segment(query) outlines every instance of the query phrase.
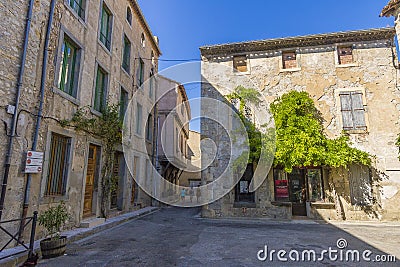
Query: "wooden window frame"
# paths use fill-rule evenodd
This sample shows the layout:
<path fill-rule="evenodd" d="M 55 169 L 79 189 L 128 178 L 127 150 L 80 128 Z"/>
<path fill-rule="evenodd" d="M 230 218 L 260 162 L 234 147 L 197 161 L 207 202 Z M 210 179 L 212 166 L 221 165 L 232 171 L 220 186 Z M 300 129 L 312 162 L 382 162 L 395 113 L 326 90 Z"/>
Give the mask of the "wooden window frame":
<path fill-rule="evenodd" d="M 70 169 L 71 154 L 72 144 L 72 139 L 71 137 L 52 132 L 50 138 L 49 163 L 48 167 L 47 178 L 44 196 L 62 196 L 66 195 L 68 178 Z M 63 142 L 60 147 L 56 142 Z"/>
<path fill-rule="evenodd" d="M 95 86 L 94 94 L 93 109 L 101 113 L 104 109 L 106 106 L 107 100 L 108 76 L 108 72 L 103 69 L 99 64 L 97 67 Z M 101 88 L 98 87 L 100 87 L 99 83 L 99 79 L 102 78 L 98 75 L 101 73 L 103 75 L 101 83 Z"/>
<path fill-rule="evenodd" d="M 354 57 L 353 48 L 350 44 L 350 46 L 338 46 L 337 49 L 337 59 L 338 65 L 343 65 L 354 64 Z M 350 57 L 351 55 L 351 60 L 349 61 L 347 61 Z M 344 63 L 342 62 L 345 61 Z"/>
<path fill-rule="evenodd" d="M 132 11 L 130 7 L 128 5 L 126 13 L 126 19 L 129 25 L 131 26 L 132 24 Z"/>
<path fill-rule="evenodd" d="M 248 59 L 246 55 L 238 55 L 233 57 L 233 68 L 236 73 L 248 73 Z"/>
<path fill-rule="evenodd" d="M 80 18 L 84 20 L 85 18 L 85 10 L 86 0 L 66 0 L 66 1 L 68 5 Z"/>
<path fill-rule="evenodd" d="M 294 69 L 298 68 L 297 55 L 296 51 L 283 51 L 282 54 L 282 69 L 288 69 L 286 70 Z M 295 65 L 296 66 L 291 66 L 291 65 L 294 61 Z"/>
<path fill-rule="evenodd" d="M 63 92 L 75 98 L 77 97 L 77 90 L 79 78 L 80 70 L 80 62 L 81 50 L 80 46 L 75 43 L 69 36 L 64 33 L 61 50 L 61 60 L 59 65 L 59 69 L 58 82 L 57 84 L 59 89 Z M 72 55 L 68 57 L 68 49 L 70 49 Z"/>
<path fill-rule="evenodd" d="M 131 43 L 127 36 L 124 34 L 123 40 L 123 44 L 122 63 L 122 67 L 129 75 L 130 71 L 130 67 L 131 49 Z"/>
<path fill-rule="evenodd" d="M 99 38 L 101 43 L 110 51 L 111 51 L 111 40 L 112 34 L 113 16 L 110 10 L 103 1 L 101 12 L 100 15 L 100 27 Z M 104 22 L 104 20 L 106 17 L 108 21 Z"/>

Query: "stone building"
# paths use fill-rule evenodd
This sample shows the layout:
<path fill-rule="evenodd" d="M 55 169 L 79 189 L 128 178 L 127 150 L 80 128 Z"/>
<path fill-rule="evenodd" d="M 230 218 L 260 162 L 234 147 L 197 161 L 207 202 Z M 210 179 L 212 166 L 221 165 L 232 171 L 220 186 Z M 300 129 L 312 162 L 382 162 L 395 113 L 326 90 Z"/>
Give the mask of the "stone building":
<path fill-rule="evenodd" d="M 136 0 L 108 0 L 94 1 L 44 0 L 40 1 L 8 0 L 0 3 L 0 13 L 2 20 L 0 27 L 0 84 L 2 89 L 0 93 L 1 107 L 0 116 L 5 125 L 1 129 L 0 154 L 5 156 L 9 143 L 9 136 L 13 135 L 11 162 L 6 191 L 2 220 L 21 218 L 28 175 L 24 171 L 27 150 L 31 150 L 39 109 L 41 82 L 44 83 L 44 98 L 41 124 L 38 130 L 37 151 L 44 152 L 43 170 L 39 173 L 30 175 L 31 180 L 26 204 L 28 216 L 36 210 L 41 211 L 54 204 L 64 201 L 71 215 L 69 226 L 79 226 L 83 220 L 99 217 L 101 172 L 103 161 L 103 143 L 94 136 L 81 133 L 60 125 L 57 120 L 70 119 L 79 108 L 88 107 L 93 116 L 100 116 L 107 103 L 120 104 L 121 118 L 129 106 L 135 116 L 125 126 L 136 130 L 130 141 L 133 145 L 135 156 L 132 173 L 127 169 L 121 145 L 115 155 L 116 163 L 113 171 L 119 178 L 116 189 L 111 195 L 109 211 L 115 214 L 151 204 L 151 198 L 135 185 L 131 175 L 145 176 L 151 181 L 154 149 L 155 114 L 153 109 L 156 93 L 156 83 L 151 77 L 158 72 L 158 58 L 161 54 L 157 38 L 153 36 Z M 26 58 L 18 107 L 15 111 L 16 125 L 15 133 L 12 132 L 13 119 L 12 110 L 16 105 L 18 81 L 23 51 L 24 31 L 29 3 L 33 3 Z M 48 56 L 44 58 L 46 30 L 51 12 L 51 3 L 55 4 L 53 20 L 49 37 Z M 48 67 L 42 81 L 43 57 Z M 1 174 L 6 173 L 3 163 L 0 168 Z M 146 141 L 147 149 L 139 145 Z M 38 230 L 38 236 L 42 236 L 42 232 Z"/>
<path fill-rule="evenodd" d="M 374 155 L 372 167 L 352 165 L 347 168 L 335 168 L 327 166 L 318 166 L 294 169 L 292 173 L 287 173 L 277 167 L 273 168 L 265 174 L 266 178 L 259 188 L 252 193 L 245 184 L 251 181 L 252 167 L 246 169 L 249 179 L 242 179 L 227 195 L 203 208 L 203 216 L 210 217 L 237 216 L 249 216 L 279 218 L 291 218 L 296 215 L 328 220 L 400 220 L 400 212 L 398 208 L 400 202 L 400 163 L 398 159 L 398 149 L 395 144 L 397 136 L 400 131 L 399 119 L 400 113 L 400 92 L 398 88 L 398 61 L 394 40 L 395 30 L 391 28 L 376 29 L 342 32 L 244 42 L 201 47 L 202 67 L 202 96 L 225 101 L 225 96 L 231 93 L 238 85 L 257 89 L 263 96 L 266 107 L 276 98 L 292 90 L 308 92 L 324 119 L 323 126 L 328 139 L 338 137 L 343 132 L 349 135 L 353 146 Z M 202 174 L 202 181 L 209 182 L 216 180 L 226 167 L 230 157 L 222 151 L 230 151 L 227 136 L 232 129 L 222 129 L 218 123 L 202 119 L 201 125 L 202 139 L 207 138 L 212 139 L 218 147 L 215 159 Z M 202 106 L 202 117 L 219 112 L 207 106 Z M 229 120 L 224 114 L 218 114 L 222 119 Z"/>
<path fill-rule="evenodd" d="M 189 129 L 189 138 L 187 142 L 188 146 L 188 152 L 190 160 L 188 162 L 188 166 L 186 170 L 182 174 L 180 178 L 179 185 L 186 187 L 199 187 L 201 184 L 201 153 L 200 144 L 201 134 L 198 132 Z"/>
<path fill-rule="evenodd" d="M 191 112 L 190 107 L 184 86 L 177 82 L 160 75 L 157 77 L 158 83 L 157 102 L 159 126 L 158 137 L 158 155 L 159 173 L 164 179 L 172 184 L 179 185 L 179 179 L 183 172 L 186 168 L 190 158 L 188 143 L 189 135 L 189 122 L 191 118 Z M 163 188 L 162 190 L 165 194 L 177 196 L 176 192 L 172 192 L 172 187 L 169 187 L 170 190 Z"/>

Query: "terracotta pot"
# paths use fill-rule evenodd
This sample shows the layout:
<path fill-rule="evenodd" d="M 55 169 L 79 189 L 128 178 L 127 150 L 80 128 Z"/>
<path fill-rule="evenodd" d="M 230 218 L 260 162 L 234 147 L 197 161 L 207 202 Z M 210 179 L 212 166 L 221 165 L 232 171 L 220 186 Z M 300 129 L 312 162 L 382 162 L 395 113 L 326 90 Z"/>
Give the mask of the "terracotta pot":
<path fill-rule="evenodd" d="M 60 256 L 64 254 L 66 250 L 67 238 L 66 236 L 62 236 L 58 239 L 52 239 L 48 238 L 41 241 L 40 244 L 41 251 L 42 255 L 42 257 L 46 259 L 48 258 L 52 258 Z"/>

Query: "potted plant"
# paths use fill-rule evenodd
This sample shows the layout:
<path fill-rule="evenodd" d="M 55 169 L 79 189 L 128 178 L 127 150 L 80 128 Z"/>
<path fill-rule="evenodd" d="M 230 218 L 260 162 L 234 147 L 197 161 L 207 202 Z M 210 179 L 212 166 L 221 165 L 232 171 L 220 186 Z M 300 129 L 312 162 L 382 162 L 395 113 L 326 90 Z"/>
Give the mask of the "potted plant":
<path fill-rule="evenodd" d="M 39 224 L 46 228 L 48 234 L 48 238 L 44 239 L 40 242 L 40 246 L 43 258 L 50 258 L 59 256 L 64 254 L 66 250 L 66 246 L 67 240 L 66 236 L 60 236 L 61 227 L 64 226 L 69 216 L 65 204 L 62 202 L 56 206 L 48 209 L 38 216 L 38 220 Z"/>

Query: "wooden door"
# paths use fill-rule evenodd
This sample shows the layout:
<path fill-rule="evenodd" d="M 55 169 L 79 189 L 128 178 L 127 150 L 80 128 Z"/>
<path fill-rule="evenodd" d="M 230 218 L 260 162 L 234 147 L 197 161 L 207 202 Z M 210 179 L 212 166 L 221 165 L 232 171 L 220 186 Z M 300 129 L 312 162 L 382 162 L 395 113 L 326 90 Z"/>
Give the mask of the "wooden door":
<path fill-rule="evenodd" d="M 92 215 L 93 194 L 94 188 L 94 184 L 96 172 L 96 164 L 97 150 L 98 148 L 94 145 L 90 145 L 89 148 L 86 179 L 85 189 L 84 200 L 84 205 L 83 216 L 86 217 Z"/>

